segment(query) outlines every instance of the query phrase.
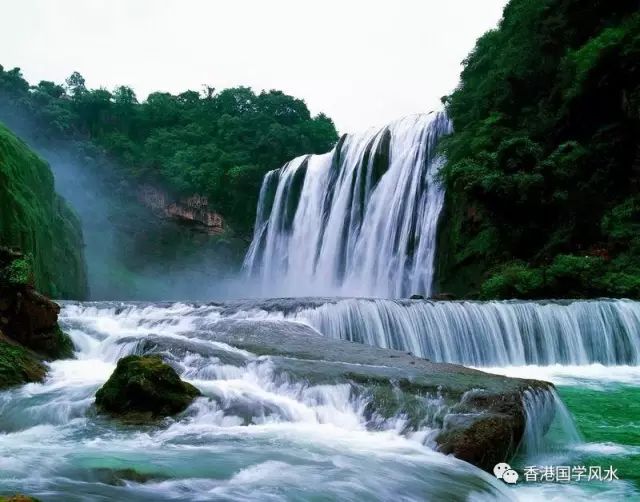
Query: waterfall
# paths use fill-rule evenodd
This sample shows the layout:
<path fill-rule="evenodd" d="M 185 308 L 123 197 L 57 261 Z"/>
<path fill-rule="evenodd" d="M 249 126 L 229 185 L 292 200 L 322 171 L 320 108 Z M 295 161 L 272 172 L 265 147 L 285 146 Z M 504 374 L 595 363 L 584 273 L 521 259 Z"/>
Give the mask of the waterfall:
<path fill-rule="evenodd" d="M 380 347 L 409 351 L 415 355 L 437 361 L 479 366 L 534 365 L 568 364 L 581 365 L 596 363 L 607 365 L 640 365 L 640 302 L 625 300 L 604 300 L 553 302 L 502 301 L 484 302 L 441 302 L 373 299 L 344 299 L 290 312 L 285 315 L 309 325 L 325 335 Z"/>
<path fill-rule="evenodd" d="M 443 112 L 407 117 L 382 128 L 361 135 L 343 136 L 334 149 L 326 154 L 299 157 L 265 176 L 259 197 L 253 241 L 245 259 L 244 267 L 247 273 L 258 280 L 262 294 L 273 296 L 323 295 L 401 297 L 416 293 L 431 295 L 436 228 L 445 195 L 435 178 L 443 160 L 436 152 L 437 143 L 442 136 L 451 132 L 451 123 Z"/>

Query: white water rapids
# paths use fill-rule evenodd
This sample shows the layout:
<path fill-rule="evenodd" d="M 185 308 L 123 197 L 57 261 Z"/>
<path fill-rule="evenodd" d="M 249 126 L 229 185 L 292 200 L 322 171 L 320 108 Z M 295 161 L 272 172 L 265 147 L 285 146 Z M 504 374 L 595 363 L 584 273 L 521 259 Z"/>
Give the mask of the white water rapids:
<path fill-rule="evenodd" d="M 350 384 L 316 385 L 275 373 L 270 357 L 260 357 L 211 339 L 220 323 L 248 317 L 249 312 L 230 305 L 148 305 L 101 303 L 64 305 L 61 316 L 62 326 L 69 332 L 77 349 L 76 359 L 52 362 L 48 378 L 43 384 L 30 384 L 0 393 L 0 485 L 3 491 L 24 491 L 45 500 L 385 500 L 514 500 L 514 493 L 492 477 L 469 464 L 431 450 L 434 429 L 428 426 L 415 431 L 405 431 L 406 417 L 398 416 L 383 421 L 366 415 L 367 396 L 356 393 Z M 142 344 L 149 339 L 185 378 L 204 392 L 180 418 L 150 427 L 119 425 L 94 413 L 92 406 L 96 389 L 109 377 L 119 357 L 141 351 Z M 547 413 L 557 400 L 545 396 L 530 399 L 529 413 Z M 527 435 L 530 446 L 539 451 L 543 432 L 532 428 Z M 298 323 L 292 320 L 280 320 L 281 330 Z M 443 409 L 434 396 L 433 410 Z M 561 430 L 571 430 L 571 423 L 562 424 Z"/>
<path fill-rule="evenodd" d="M 25 492 L 44 500 L 385 500 L 393 498 L 445 500 L 468 496 L 475 500 L 507 499 L 505 489 L 487 474 L 462 461 L 434 452 L 428 445 L 429 429 L 404 436 L 401 417 L 373 425 L 364 413 L 365 400 L 354 393 L 350 385 L 316 385 L 276 376 L 268 357 L 260 357 L 192 334 L 221 315 L 208 307 L 96 304 L 92 306 L 66 305 L 61 313 L 62 326 L 69 332 L 77 348 L 76 359 L 52 362 L 49 376 L 43 384 L 30 384 L 0 393 L 0 485 L 2 492 Z M 148 427 L 117 425 L 91 411 L 96 389 L 109 377 L 118 358 L 137 351 L 138 343 L 152 334 L 167 343 L 173 362 L 184 378 L 204 392 L 179 420 Z M 206 356 L 170 347 L 180 341 L 198 344 L 217 355 Z M 135 469 L 147 482 L 127 479 L 126 469 Z"/>

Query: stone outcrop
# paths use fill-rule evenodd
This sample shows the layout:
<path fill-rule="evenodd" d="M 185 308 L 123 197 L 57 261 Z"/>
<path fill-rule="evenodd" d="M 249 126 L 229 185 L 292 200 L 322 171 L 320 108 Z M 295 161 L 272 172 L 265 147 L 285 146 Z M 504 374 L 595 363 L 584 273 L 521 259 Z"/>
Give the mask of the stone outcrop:
<path fill-rule="evenodd" d="M 131 355 L 119 360 L 116 368 L 108 380 L 96 393 L 96 404 L 98 411 L 131 422 L 144 422 L 177 414 L 185 410 L 193 400 L 200 395 L 200 391 L 190 384 L 182 381 L 172 367 L 167 364 L 158 356 L 139 356 Z"/>
<path fill-rule="evenodd" d="M 434 436 L 435 448 L 489 471 L 499 462 L 509 461 L 520 445 L 526 426 L 525 395 L 532 392 L 550 393 L 554 385 L 542 381 L 511 378 L 491 374 L 454 364 L 432 362 L 407 353 L 326 338 L 307 326 L 265 321 L 256 322 L 232 320 L 216 324 L 214 340 L 261 356 L 269 356 L 277 371 L 311 385 L 352 383 L 368 402 L 366 413 L 373 424 L 381 417 L 389 420 L 402 415 L 406 420 L 405 433 L 427 426 L 440 431 Z M 222 357 L 219 349 L 195 344 L 187 340 L 168 340 L 151 336 L 139 347 L 148 353 L 176 354 L 199 353 L 207 357 L 217 357 L 229 364 L 242 364 Z M 435 412 L 424 403 L 437 401 L 439 409 Z M 133 339 L 123 338 L 121 343 L 129 343 Z"/>
<path fill-rule="evenodd" d="M 73 347 L 69 339 L 63 334 L 57 323 L 60 306 L 35 290 L 29 263 L 29 257 L 7 248 L 0 248 L 0 328 L 6 337 L 35 352 L 47 359 L 53 359 L 72 356 Z"/>
<path fill-rule="evenodd" d="M 0 247 L 0 388 L 32 381 L 39 381 L 44 377 L 45 369 L 41 361 L 71 356 L 73 352 L 72 342 L 60 329 L 57 322 L 59 306 L 35 290 L 29 257 L 8 248 Z"/>
<path fill-rule="evenodd" d="M 516 452 L 524 433 L 526 421 L 523 398 L 525 388 L 517 390 L 498 393 L 480 389 L 473 389 L 464 394 L 459 404 L 452 408 L 452 412 L 445 417 L 442 430 L 435 440 L 441 452 L 449 454 L 473 464 L 489 472 L 498 463 L 508 461 Z M 552 388 L 551 384 L 536 382 L 529 387 L 538 391 L 544 391 Z"/>
<path fill-rule="evenodd" d="M 179 199 L 175 199 L 166 192 L 156 187 L 149 185 L 143 185 L 138 190 L 138 198 L 140 202 L 161 217 L 178 221 L 185 224 L 192 225 L 194 229 L 212 235 L 218 235 L 223 233 L 225 227 L 223 217 L 211 209 L 208 200 L 205 196 L 197 194 Z"/>

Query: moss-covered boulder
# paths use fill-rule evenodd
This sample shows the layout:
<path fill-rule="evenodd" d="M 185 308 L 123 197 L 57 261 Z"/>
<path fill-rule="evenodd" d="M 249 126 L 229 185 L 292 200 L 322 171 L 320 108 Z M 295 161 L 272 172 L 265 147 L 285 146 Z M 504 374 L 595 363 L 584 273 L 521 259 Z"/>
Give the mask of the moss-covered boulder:
<path fill-rule="evenodd" d="M 144 472 L 131 468 L 117 468 L 99 467 L 91 470 L 92 479 L 101 483 L 114 486 L 126 486 L 127 482 L 132 482 L 140 484 L 156 481 L 161 481 L 167 479 L 166 475 L 161 474 L 154 472 Z"/>
<path fill-rule="evenodd" d="M 15 494 L 11 495 L 0 496 L 0 502 L 39 502 L 39 499 L 22 494 Z"/>
<path fill-rule="evenodd" d="M 0 390 L 9 387 L 29 382 L 36 382 L 41 381 L 44 377 L 46 372 L 46 368 L 37 356 L 32 352 L 4 336 L 0 330 Z"/>
<path fill-rule="evenodd" d="M 98 411 L 127 421 L 142 422 L 151 419 L 160 418 L 176 414 L 185 410 L 194 399 L 201 394 L 199 390 L 190 384 L 182 381 L 173 368 L 167 364 L 158 356 L 138 356 L 132 355 L 119 360 L 115 370 L 109 379 L 96 393 L 96 404 Z"/>

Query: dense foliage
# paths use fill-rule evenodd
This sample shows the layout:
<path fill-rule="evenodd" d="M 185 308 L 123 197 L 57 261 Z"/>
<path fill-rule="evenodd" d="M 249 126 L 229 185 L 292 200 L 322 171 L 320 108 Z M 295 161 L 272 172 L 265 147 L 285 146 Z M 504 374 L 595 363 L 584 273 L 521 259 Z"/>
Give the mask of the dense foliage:
<path fill-rule="evenodd" d="M 465 62 L 459 87 L 444 100 L 456 132 L 443 145 L 449 160 L 442 174 L 448 190 L 439 245 L 440 290 L 492 299 L 499 297 L 640 296 L 640 14 L 637 0 L 592 0 L 510 0 L 498 28 L 483 35 Z"/>
<path fill-rule="evenodd" d="M 81 75 L 74 73 L 62 85 L 44 81 L 31 87 L 17 68 L 6 72 L 0 65 L 0 119 L 50 163 L 55 175 L 58 190 L 65 195 L 80 216 L 85 237 L 91 299 L 208 299 L 228 294 L 219 286 L 241 263 L 251 233 L 260 185 L 264 173 L 303 153 L 327 151 L 338 137 L 333 124 L 325 115 L 311 116 L 304 102 L 277 91 L 254 93 L 245 87 L 218 91 L 208 87 L 201 93 L 189 91 L 177 95 L 154 93 L 140 103 L 131 89 L 122 86 L 111 92 L 104 89 L 88 89 Z M 223 215 L 225 221 L 223 235 L 210 235 L 185 222 L 169 219 L 139 202 L 141 184 L 153 186 L 168 195 L 167 203 L 194 194 L 207 196 L 210 209 Z"/>
<path fill-rule="evenodd" d="M 88 89 L 81 74 L 73 73 L 63 85 L 45 81 L 31 87 L 17 68 L 6 71 L 0 65 L 0 118 L 12 125 L 27 117 L 39 135 L 52 139 L 71 137 L 87 141 L 106 152 L 120 166 L 122 179 L 157 183 L 177 195 L 198 193 L 207 196 L 213 207 L 240 232 L 247 234 L 253 223 L 257 198 L 262 177 L 268 171 L 301 154 L 329 151 L 338 136 L 331 120 L 323 114 L 312 117 L 304 102 L 278 91 L 255 93 L 250 88 L 240 87 L 219 91 L 207 86 L 203 92 L 187 91 L 177 95 L 160 92 L 153 93 L 140 103 L 131 87 L 121 86 L 111 92 L 105 89 Z"/>
<path fill-rule="evenodd" d="M 85 298 L 87 294 L 87 284 L 83 254 L 83 240 L 79 222 L 76 216 L 54 189 L 53 176 L 47 164 L 0 123 L 0 245 L 18 248 L 28 254 L 0 271 L 0 286 L 25 284 L 34 280 L 37 288 L 43 292 L 56 298 Z"/>

